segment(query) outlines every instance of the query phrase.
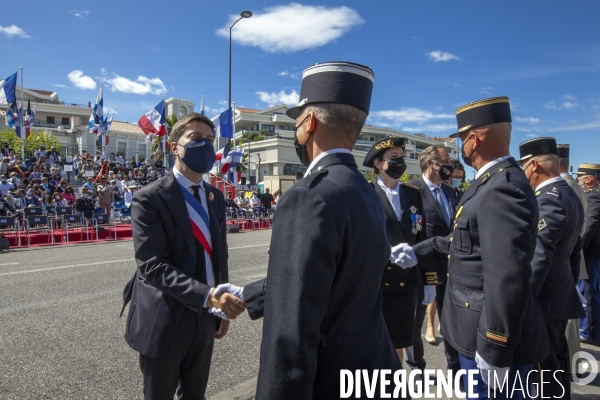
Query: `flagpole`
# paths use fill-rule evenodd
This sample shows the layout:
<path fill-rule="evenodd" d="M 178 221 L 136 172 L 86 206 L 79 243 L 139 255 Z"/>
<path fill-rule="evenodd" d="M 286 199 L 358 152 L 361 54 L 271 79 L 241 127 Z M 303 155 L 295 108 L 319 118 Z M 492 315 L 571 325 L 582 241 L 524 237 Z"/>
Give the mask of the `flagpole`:
<path fill-rule="evenodd" d="M 104 134 L 101 132 L 99 132 L 101 139 L 102 156 L 106 159 L 105 150 L 105 144 L 104 146 L 105 140 L 101 138 Z M 102 99 L 102 103 L 104 103 L 103 100 L 103 82 L 101 82 Z M 103 110 L 102 111 L 104 117 L 104 104 L 103 106 Z M 102 125 L 103 121 L 100 121 L 100 125 Z M 108 136 L 108 133 L 105 134 Z M 100 128 L 99 131 L 101 130 Z"/>
<path fill-rule="evenodd" d="M 21 148 L 23 160 L 25 160 L 25 138 L 22 137 L 25 135 L 23 128 L 23 118 L 22 114 L 23 106 L 23 72 L 24 68 L 19 66 L 21 78 L 21 110 L 19 113 L 19 120 L 21 132 L 21 138 L 22 144 Z"/>
<path fill-rule="evenodd" d="M 232 139 L 234 142 L 234 146 L 233 150 L 234 152 L 237 147 L 235 140 L 235 102 L 232 102 L 232 127 L 233 135 Z M 230 178 L 230 171 L 228 171 L 228 180 L 230 184 L 232 183 L 229 178 Z M 235 189 L 235 176 L 234 178 L 234 182 L 233 184 Z M 231 168 L 231 167 L 233 163 L 230 163 L 230 170 Z"/>

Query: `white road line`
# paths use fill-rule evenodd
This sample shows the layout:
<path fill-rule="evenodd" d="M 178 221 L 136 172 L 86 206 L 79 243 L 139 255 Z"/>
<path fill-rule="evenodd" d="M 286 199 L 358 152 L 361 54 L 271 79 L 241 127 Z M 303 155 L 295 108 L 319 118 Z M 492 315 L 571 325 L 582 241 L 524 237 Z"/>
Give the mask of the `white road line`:
<path fill-rule="evenodd" d="M 249 248 L 265 246 L 269 246 L 271 244 L 269 243 L 265 244 L 253 245 L 246 246 L 234 247 L 230 247 L 229 250 L 233 250 L 240 249 Z"/>
<path fill-rule="evenodd" d="M 16 262 L 13 262 L 9 263 L 4 263 L 0 264 L 0 266 L 14 265 L 18 265 L 20 263 Z"/>
<path fill-rule="evenodd" d="M 17 271 L 5 273 L 0 273 L 0 276 L 4 276 L 30 273 L 47 271 L 64 269 L 82 267 L 107 264 L 114 263 L 130 261 L 134 261 L 134 259 L 122 259 L 120 260 L 104 261 L 100 262 L 81 264 L 62 266 L 37 269 L 21 271 Z"/>

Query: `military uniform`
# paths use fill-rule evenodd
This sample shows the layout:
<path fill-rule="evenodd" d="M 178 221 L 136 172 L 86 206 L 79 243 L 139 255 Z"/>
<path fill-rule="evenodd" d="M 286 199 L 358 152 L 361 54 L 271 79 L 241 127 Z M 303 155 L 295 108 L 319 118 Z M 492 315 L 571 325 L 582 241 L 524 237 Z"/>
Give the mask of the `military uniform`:
<path fill-rule="evenodd" d="M 585 193 L 587 200 L 586 222 L 582 240 L 583 253 L 589 278 L 586 282 L 585 294 L 587 301 L 587 320 L 588 332 L 582 331 L 584 338 L 594 342 L 600 342 L 600 185 L 595 187 L 586 189 Z M 580 164 L 577 175 L 594 175 L 596 179 L 600 179 L 600 165 L 594 164 Z"/>
<path fill-rule="evenodd" d="M 545 359 L 549 354 L 548 339 L 541 307 L 531 290 L 531 265 L 537 237 L 538 207 L 532 188 L 514 158 L 507 155 L 487 163 L 479 169 L 476 177 L 459 202 L 452 233 L 446 237 L 434 237 L 412 247 L 421 266 L 438 264 L 444 257 L 448 259 L 448 278 L 441 324 L 441 334 L 459 354 L 461 368 L 479 371 L 480 365 L 476 360 L 476 355 L 492 366 L 499 368 L 510 367 L 508 382 L 511 387 L 517 371 L 522 374 L 528 372 L 532 363 Z M 459 133 L 490 124 L 511 122 L 510 107 L 506 96 L 471 103 L 456 110 Z M 481 399 L 487 397 L 487 385 L 479 379 L 474 389 Z M 463 161 L 471 162 L 463 153 Z"/>
<path fill-rule="evenodd" d="M 566 399 L 570 398 L 570 359 L 566 334 L 567 320 L 584 317 L 584 311 L 577 290 L 571 267 L 571 256 L 578 241 L 584 218 L 583 206 L 576 194 L 561 176 L 554 176 L 538 185 L 535 192 L 539 210 L 538 235 L 534 257 L 531 263 L 533 273 L 531 282 L 533 292 L 541 304 L 548 334 L 550 354 L 547 358 L 534 365 L 538 371 L 550 371 L 554 379 L 546 380 L 540 379 L 544 396 Z M 555 138 L 537 138 L 521 143 L 520 150 L 522 157 L 520 161 L 526 174 L 530 170 L 531 158 L 538 156 L 550 154 L 558 155 Z"/>

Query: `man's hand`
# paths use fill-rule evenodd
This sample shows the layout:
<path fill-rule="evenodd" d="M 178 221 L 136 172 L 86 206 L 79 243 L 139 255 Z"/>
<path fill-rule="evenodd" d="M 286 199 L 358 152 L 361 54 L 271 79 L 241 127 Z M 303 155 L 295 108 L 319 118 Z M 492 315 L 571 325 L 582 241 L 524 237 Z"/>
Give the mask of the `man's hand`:
<path fill-rule="evenodd" d="M 239 315 L 245 310 L 245 305 L 243 301 L 230 293 L 223 293 L 215 294 L 217 288 L 212 288 L 207 301 L 206 306 L 209 308 L 214 307 L 219 309 L 223 311 L 227 315 L 228 319 L 235 319 Z"/>
<path fill-rule="evenodd" d="M 222 284 L 218 285 L 215 291 L 215 295 L 225 292 L 231 293 L 243 301 L 244 301 L 243 292 L 243 287 L 239 287 L 231 284 L 229 283 L 224 283 L 226 284 Z"/>
<path fill-rule="evenodd" d="M 390 261 L 396 264 L 403 268 L 408 268 L 413 267 L 418 264 L 416 256 L 411 246 L 406 243 L 402 243 L 398 245 L 391 248 Z"/>
<path fill-rule="evenodd" d="M 422 303 L 422 304 L 427 305 L 431 304 L 435 299 L 436 295 L 436 286 L 434 285 L 425 285 L 424 288 L 424 297 Z"/>
<path fill-rule="evenodd" d="M 216 331 L 215 336 L 216 339 L 220 339 L 224 337 L 227 334 L 230 323 L 230 321 L 223 319 L 222 318 L 219 329 Z"/>

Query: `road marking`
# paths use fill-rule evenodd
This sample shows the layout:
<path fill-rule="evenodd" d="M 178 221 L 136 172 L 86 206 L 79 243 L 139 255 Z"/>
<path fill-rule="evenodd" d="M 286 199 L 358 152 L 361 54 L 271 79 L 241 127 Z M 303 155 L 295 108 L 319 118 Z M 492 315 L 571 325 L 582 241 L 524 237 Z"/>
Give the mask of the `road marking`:
<path fill-rule="evenodd" d="M 98 262 L 72 265 L 53 267 L 38 269 L 29 270 L 23 271 L 19 271 L 4 273 L 0 273 L 0 276 L 23 274 L 56 270 L 73 268 L 91 266 L 96 265 L 100 265 L 114 263 L 129 261 L 136 261 L 133 259 L 122 259 L 118 260 L 106 261 Z"/>
<path fill-rule="evenodd" d="M 265 246 L 269 246 L 271 244 L 269 243 L 267 244 L 252 245 L 246 246 L 234 247 L 230 247 L 229 250 L 233 250 L 240 249 L 249 248 Z"/>
<path fill-rule="evenodd" d="M 0 266 L 14 265 L 18 265 L 20 263 L 16 262 L 13 262 L 9 263 L 4 263 L 0 264 Z"/>

